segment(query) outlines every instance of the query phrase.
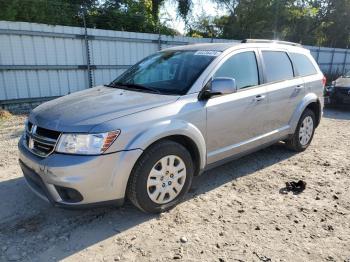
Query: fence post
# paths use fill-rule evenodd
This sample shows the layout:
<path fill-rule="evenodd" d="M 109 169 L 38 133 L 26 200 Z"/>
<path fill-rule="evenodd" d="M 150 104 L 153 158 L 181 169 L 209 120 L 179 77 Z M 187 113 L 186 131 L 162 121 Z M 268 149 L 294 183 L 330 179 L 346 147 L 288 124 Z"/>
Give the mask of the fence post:
<path fill-rule="evenodd" d="M 86 22 L 85 15 L 85 10 L 83 10 L 82 15 L 84 27 L 84 39 L 85 45 L 86 59 L 87 69 L 88 83 L 88 87 L 91 88 L 92 88 L 92 80 L 91 67 L 90 54 L 88 38 Z"/>
<path fill-rule="evenodd" d="M 328 76 L 329 74 L 329 78 L 331 76 L 333 67 L 333 63 L 335 51 L 335 47 L 332 52 L 331 61 Z"/>
<path fill-rule="evenodd" d="M 346 50 L 345 53 L 343 64 L 342 74 L 346 73 L 345 72 L 346 64 L 347 60 L 348 50 Z"/>
<path fill-rule="evenodd" d="M 316 62 L 319 63 L 320 47 L 320 45 L 317 50 L 316 48 L 317 52 Z"/>
<path fill-rule="evenodd" d="M 162 47 L 161 46 L 161 34 L 159 31 L 158 40 L 158 50 L 160 51 Z"/>

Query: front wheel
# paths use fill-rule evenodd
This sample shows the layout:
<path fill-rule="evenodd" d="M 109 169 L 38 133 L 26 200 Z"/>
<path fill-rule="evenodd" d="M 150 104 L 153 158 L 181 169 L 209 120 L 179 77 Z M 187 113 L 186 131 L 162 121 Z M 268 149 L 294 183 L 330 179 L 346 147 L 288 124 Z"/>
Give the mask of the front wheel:
<path fill-rule="evenodd" d="M 194 171 L 192 159 L 190 153 L 182 145 L 172 141 L 165 140 L 155 144 L 145 151 L 134 167 L 128 183 L 127 194 L 128 197 L 134 205 L 144 212 L 155 213 L 163 212 L 169 210 L 181 201 L 190 188 Z"/>
<path fill-rule="evenodd" d="M 294 134 L 293 135 L 286 143 L 288 147 L 289 148 L 295 151 L 300 152 L 305 150 L 310 144 L 313 138 L 314 133 L 315 129 L 315 115 L 313 111 L 309 109 L 306 109 L 303 113 L 299 121 L 296 129 Z"/>

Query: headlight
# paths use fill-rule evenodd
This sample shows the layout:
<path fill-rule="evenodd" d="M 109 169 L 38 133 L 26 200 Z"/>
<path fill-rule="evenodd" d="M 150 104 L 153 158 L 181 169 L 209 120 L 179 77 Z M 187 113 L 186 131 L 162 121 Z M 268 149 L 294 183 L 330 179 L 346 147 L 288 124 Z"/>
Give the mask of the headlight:
<path fill-rule="evenodd" d="M 56 151 L 62 153 L 75 154 L 92 155 L 96 155 L 101 154 L 107 150 L 112 144 L 120 134 L 120 130 L 115 131 L 96 134 L 62 134 L 56 147 Z"/>

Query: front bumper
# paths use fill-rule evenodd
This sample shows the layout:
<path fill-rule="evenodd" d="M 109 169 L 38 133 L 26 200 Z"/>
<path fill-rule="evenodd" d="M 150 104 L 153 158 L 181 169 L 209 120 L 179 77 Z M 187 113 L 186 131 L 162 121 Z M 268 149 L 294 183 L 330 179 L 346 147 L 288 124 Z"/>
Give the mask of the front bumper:
<path fill-rule="evenodd" d="M 96 156 L 87 156 L 60 154 L 54 153 L 45 158 L 40 157 L 35 155 L 29 151 L 21 138 L 18 145 L 19 149 L 19 162 L 28 185 L 39 196 L 57 206 L 74 207 L 79 207 L 111 203 L 121 205 L 125 197 L 125 192 L 129 176 L 134 165 L 141 154 L 143 150 L 138 149 L 127 151 L 122 151 L 114 153 Z M 73 192 L 73 194 L 66 194 L 65 192 Z"/>
<path fill-rule="evenodd" d="M 330 91 L 326 91 L 325 96 L 325 104 L 336 105 L 350 105 L 350 88 L 335 87 Z"/>

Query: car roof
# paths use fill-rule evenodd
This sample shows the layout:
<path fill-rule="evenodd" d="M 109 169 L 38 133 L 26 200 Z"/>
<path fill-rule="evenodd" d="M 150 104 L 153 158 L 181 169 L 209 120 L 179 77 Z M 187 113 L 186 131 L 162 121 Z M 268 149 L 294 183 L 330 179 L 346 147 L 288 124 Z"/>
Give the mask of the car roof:
<path fill-rule="evenodd" d="M 192 44 L 172 47 L 170 48 L 164 49 L 161 51 L 203 51 L 216 51 L 223 52 L 229 49 L 236 50 L 247 48 L 259 48 L 278 49 L 282 49 L 295 52 L 304 53 L 310 52 L 309 50 L 304 48 L 300 45 L 286 42 L 253 42 L 243 43 L 236 41 L 238 42 L 215 43 L 208 43 Z"/>

